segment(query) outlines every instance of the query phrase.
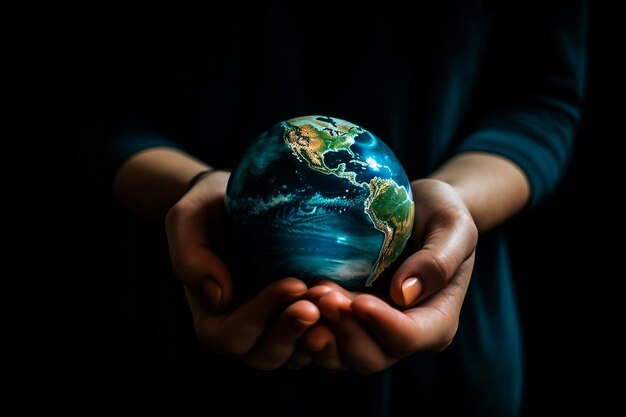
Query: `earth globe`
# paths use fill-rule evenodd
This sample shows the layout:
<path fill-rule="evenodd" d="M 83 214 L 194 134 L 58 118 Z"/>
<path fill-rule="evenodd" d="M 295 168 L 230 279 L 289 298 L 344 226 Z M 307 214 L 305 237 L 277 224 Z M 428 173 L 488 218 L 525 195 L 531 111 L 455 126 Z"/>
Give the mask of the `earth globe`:
<path fill-rule="evenodd" d="M 233 236 L 239 261 L 257 276 L 272 280 L 288 277 L 296 277 L 310 284 L 318 280 L 331 280 L 346 288 L 361 290 L 371 286 L 380 275 L 402 252 L 411 233 L 414 216 L 414 205 L 409 181 L 401 164 L 390 148 L 371 132 L 355 124 L 334 117 L 322 116 L 307 116 L 292 119 L 276 124 L 255 139 L 230 177 L 226 194 L 226 206 L 233 228 Z"/>

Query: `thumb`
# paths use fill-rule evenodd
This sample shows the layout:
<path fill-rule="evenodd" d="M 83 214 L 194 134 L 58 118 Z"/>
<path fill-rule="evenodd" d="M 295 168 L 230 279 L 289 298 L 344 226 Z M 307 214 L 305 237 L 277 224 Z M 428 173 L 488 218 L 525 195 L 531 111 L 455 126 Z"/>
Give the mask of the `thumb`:
<path fill-rule="evenodd" d="M 207 211 L 194 204 L 179 204 L 172 208 L 166 217 L 166 228 L 172 265 L 175 274 L 200 301 L 205 306 L 216 312 L 221 311 L 229 305 L 232 299 L 233 293 L 232 283 L 229 271 L 222 259 L 212 250 L 207 231 Z"/>
<path fill-rule="evenodd" d="M 437 290 L 445 285 L 451 275 L 452 266 L 442 259 L 441 255 L 431 250 L 423 249 L 414 254 L 405 260 L 400 266 L 392 279 L 391 286 L 391 298 L 397 304 L 404 307 L 408 307 L 426 298 Z"/>
<path fill-rule="evenodd" d="M 203 305 L 210 308 L 213 312 L 218 312 L 228 307 L 232 299 L 233 292 L 232 283 L 229 271 L 224 263 L 213 251 L 201 246 L 192 246 L 188 247 L 171 250 L 173 267 L 175 273 L 180 280 L 187 286 L 189 290 L 199 298 Z"/>
<path fill-rule="evenodd" d="M 465 261 L 470 258 L 476 248 L 477 234 L 476 228 L 469 215 L 461 211 L 455 215 L 439 217 L 438 221 L 426 227 L 427 233 L 423 248 L 406 259 L 399 267 L 392 279 L 390 293 L 392 300 L 400 306 L 408 307 L 425 299 L 446 285 Z"/>

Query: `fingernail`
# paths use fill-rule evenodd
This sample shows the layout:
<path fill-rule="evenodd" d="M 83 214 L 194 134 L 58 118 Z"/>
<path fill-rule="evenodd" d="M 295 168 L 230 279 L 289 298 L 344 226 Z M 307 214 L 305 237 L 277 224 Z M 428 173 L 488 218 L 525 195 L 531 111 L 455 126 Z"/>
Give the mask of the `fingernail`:
<path fill-rule="evenodd" d="M 402 284 L 402 292 L 405 306 L 408 306 L 414 302 L 417 298 L 419 294 L 420 287 L 418 278 L 414 277 L 405 280 Z"/>
<path fill-rule="evenodd" d="M 310 321 L 301 319 L 297 319 L 295 320 L 299 327 L 306 328 L 311 326 L 317 322 L 317 320 Z"/>
<path fill-rule="evenodd" d="M 208 280 L 205 285 L 205 294 L 207 295 L 209 303 L 211 308 L 218 309 L 221 298 L 222 292 L 221 288 L 215 282 Z"/>

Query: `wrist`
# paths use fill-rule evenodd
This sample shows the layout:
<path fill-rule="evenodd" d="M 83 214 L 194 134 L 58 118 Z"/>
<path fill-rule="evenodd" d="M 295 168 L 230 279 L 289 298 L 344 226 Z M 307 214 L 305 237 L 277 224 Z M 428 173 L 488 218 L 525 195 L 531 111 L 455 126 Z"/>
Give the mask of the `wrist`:
<path fill-rule="evenodd" d="M 506 221 L 525 206 L 530 196 L 530 187 L 525 175 L 520 168 L 511 161 L 499 155 L 479 152 L 470 152 L 453 157 L 429 177 L 449 184 L 455 190 L 470 212 L 480 231 L 485 231 Z"/>
<path fill-rule="evenodd" d="M 190 181 L 188 182 L 188 186 L 187 191 L 191 190 L 194 186 L 203 180 L 208 176 L 221 173 L 224 174 L 230 174 L 231 170 L 223 169 L 210 168 L 205 170 L 201 171 L 192 177 Z"/>
<path fill-rule="evenodd" d="M 163 148 L 152 148 L 141 152 L 131 157 L 121 166 L 116 175 L 114 183 L 116 196 L 122 204 L 132 212 L 143 217 L 159 220 L 163 219 L 167 210 L 187 192 L 191 180 L 200 173 L 208 169 L 207 165 L 177 149 Z"/>
<path fill-rule="evenodd" d="M 212 168 L 208 168 L 210 169 L 203 170 L 198 173 L 191 178 L 188 183 L 187 190 L 189 190 L 193 188 L 198 182 L 208 175 L 216 171 L 216 170 Z"/>

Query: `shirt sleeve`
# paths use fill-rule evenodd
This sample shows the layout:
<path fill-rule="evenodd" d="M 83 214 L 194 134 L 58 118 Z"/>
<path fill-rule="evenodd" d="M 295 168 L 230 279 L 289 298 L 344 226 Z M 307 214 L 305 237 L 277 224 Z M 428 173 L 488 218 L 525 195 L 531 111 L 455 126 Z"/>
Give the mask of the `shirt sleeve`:
<path fill-rule="evenodd" d="M 525 172 L 531 187 L 531 198 L 528 206 L 533 206 L 556 186 L 566 166 L 572 150 L 577 126 L 581 116 L 585 81 L 587 10 L 585 2 L 569 1 L 551 1 L 547 2 L 511 2 L 495 19 L 482 79 L 476 91 L 477 99 L 475 121 L 455 152 L 481 151 L 502 155 L 515 163 Z"/>

